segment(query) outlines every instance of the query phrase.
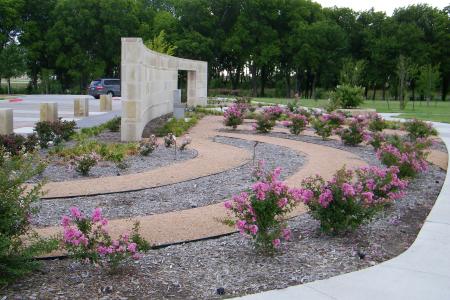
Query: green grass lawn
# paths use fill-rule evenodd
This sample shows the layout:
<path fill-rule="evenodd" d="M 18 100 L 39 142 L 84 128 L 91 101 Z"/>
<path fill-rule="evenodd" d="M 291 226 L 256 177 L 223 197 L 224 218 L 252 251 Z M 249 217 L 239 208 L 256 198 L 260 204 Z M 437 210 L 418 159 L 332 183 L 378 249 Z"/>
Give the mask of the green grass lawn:
<path fill-rule="evenodd" d="M 426 120 L 441 122 L 450 123 L 450 101 L 444 102 L 440 101 L 436 102 L 432 102 L 429 106 L 424 102 L 415 102 L 413 107 L 413 102 L 409 102 L 404 110 L 401 110 L 398 101 L 389 101 L 389 107 L 387 101 L 377 100 L 373 101 L 367 99 L 361 107 L 368 108 L 375 108 L 377 112 L 384 113 L 390 112 L 391 113 L 401 113 L 400 118 L 416 118 Z M 309 107 L 324 107 L 327 102 L 325 99 L 314 100 L 308 99 L 301 99 L 300 102 L 302 106 Z M 268 103 L 273 103 L 286 104 L 294 99 L 278 98 L 252 98 L 253 101 Z"/>

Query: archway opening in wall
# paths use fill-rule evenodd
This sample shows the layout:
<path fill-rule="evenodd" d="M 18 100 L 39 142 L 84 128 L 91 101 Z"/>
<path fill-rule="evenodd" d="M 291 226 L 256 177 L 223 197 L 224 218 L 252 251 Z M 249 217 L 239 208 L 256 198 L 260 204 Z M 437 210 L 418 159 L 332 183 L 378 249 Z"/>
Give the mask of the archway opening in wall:
<path fill-rule="evenodd" d="M 181 91 L 181 102 L 183 103 L 187 103 L 187 94 L 188 82 L 188 71 L 184 70 L 178 70 L 178 89 L 182 90 Z"/>

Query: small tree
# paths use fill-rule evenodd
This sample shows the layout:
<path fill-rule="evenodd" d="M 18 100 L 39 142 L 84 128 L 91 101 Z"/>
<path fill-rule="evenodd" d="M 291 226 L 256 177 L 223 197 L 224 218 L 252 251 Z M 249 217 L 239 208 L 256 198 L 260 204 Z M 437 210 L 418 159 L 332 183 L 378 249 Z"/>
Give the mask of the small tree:
<path fill-rule="evenodd" d="M 365 70 L 366 62 L 362 60 L 355 61 L 351 59 L 346 59 L 344 62 L 343 66 L 340 73 L 340 80 L 341 84 L 345 84 L 354 86 L 358 86 L 361 85 L 362 78 L 364 70 Z"/>
<path fill-rule="evenodd" d="M 399 93 L 400 109 L 405 109 L 407 104 L 408 99 L 407 94 L 407 86 L 418 66 L 412 64 L 408 58 L 406 58 L 402 55 L 400 55 L 397 65 L 396 72 L 398 80 L 399 88 Z"/>
<path fill-rule="evenodd" d="M 41 194 L 42 183 L 38 183 L 34 187 L 27 189 L 25 184 L 36 175 L 41 174 L 45 167 L 36 156 L 22 153 L 12 156 L 5 152 L 4 149 L 0 148 L 0 287 L 3 285 L 27 274 L 39 267 L 39 262 L 34 259 L 34 257 L 50 252 L 58 247 L 58 242 L 53 239 L 42 239 L 32 230 L 30 220 L 33 214 L 37 212 L 35 204 L 39 201 Z"/>
<path fill-rule="evenodd" d="M 161 30 L 161 31 L 158 36 L 156 36 L 151 40 L 145 42 L 145 44 L 148 48 L 160 53 L 163 53 L 169 55 L 174 55 L 177 48 L 176 46 L 167 41 L 166 36 L 165 30 Z"/>
<path fill-rule="evenodd" d="M 11 92 L 11 78 L 20 76 L 24 74 L 26 69 L 25 60 L 25 55 L 23 49 L 19 45 L 12 43 L 6 45 L 0 53 L 0 73 L 3 77 L 7 79 L 8 85 L 8 94 L 12 93 Z"/>
<path fill-rule="evenodd" d="M 440 75 L 439 69 L 439 65 L 434 66 L 427 64 L 419 68 L 420 75 L 418 81 L 418 88 L 421 94 L 424 95 L 427 101 L 428 106 L 430 102 L 434 97 L 434 93 L 439 83 Z"/>

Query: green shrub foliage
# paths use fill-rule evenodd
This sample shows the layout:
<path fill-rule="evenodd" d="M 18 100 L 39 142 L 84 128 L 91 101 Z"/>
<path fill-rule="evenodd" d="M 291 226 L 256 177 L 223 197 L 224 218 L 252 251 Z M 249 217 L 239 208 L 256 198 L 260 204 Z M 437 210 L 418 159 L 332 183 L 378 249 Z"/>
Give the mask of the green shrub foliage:
<path fill-rule="evenodd" d="M 35 156 L 22 153 L 12 156 L 0 148 L 0 285 L 8 283 L 29 273 L 39 267 L 39 263 L 33 257 L 43 254 L 58 248 L 58 242 L 52 239 L 46 240 L 38 238 L 36 234 L 31 231 L 30 224 L 30 219 L 35 212 L 33 204 L 38 201 L 41 194 L 42 183 L 36 184 L 31 189 L 26 189 L 25 184 L 28 180 L 42 172 L 45 166 L 41 164 Z"/>

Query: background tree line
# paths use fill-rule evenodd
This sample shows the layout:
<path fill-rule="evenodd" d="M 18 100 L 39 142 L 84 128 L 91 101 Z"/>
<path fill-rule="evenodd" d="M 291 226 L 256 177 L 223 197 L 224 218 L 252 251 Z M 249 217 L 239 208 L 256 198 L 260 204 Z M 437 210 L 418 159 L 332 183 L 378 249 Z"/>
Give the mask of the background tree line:
<path fill-rule="evenodd" d="M 323 8 L 317 3 L 305 0 L 48 0 L 0 0 L 0 77 L 9 78 L 25 73 L 31 78 L 27 92 L 82 92 L 91 80 L 97 77 L 120 77 L 120 37 L 137 36 L 151 42 L 162 35 L 176 56 L 209 61 L 210 89 L 235 90 L 257 96 L 265 96 L 268 88 L 276 96 L 292 96 L 296 93 L 309 98 L 323 97 L 323 91 L 333 89 L 340 81 L 341 70 L 347 66 L 361 66 L 357 84 L 364 88 L 366 98 L 374 98 L 378 90 L 382 99 L 389 97 L 398 99 L 405 96 L 405 89 L 414 97 L 426 98 L 439 89 L 442 100 L 446 98 L 450 77 L 450 8 L 439 10 L 427 5 L 415 5 L 397 9 L 392 16 L 372 10 L 357 12 L 347 8 Z"/>

